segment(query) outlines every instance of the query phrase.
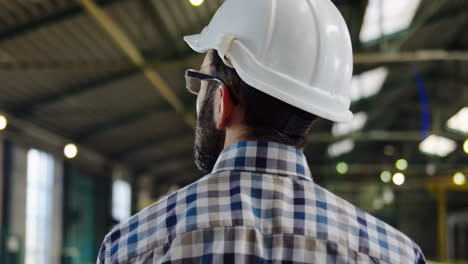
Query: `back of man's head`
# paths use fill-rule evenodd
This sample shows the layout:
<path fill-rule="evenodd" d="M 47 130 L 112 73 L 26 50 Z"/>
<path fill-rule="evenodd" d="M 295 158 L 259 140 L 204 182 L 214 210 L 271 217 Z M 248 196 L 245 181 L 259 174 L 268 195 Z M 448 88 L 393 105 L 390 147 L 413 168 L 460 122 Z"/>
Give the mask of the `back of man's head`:
<path fill-rule="evenodd" d="M 246 135 L 243 136 L 248 140 L 265 141 L 272 141 L 302 148 L 306 142 L 306 137 L 310 129 L 314 122 L 318 117 L 277 99 L 249 85 L 240 78 L 235 69 L 227 66 L 220 57 L 215 49 L 212 53 L 211 64 L 211 70 L 214 76 L 224 80 L 228 84 L 239 99 L 240 106 L 244 112 L 243 123 L 246 129 Z M 208 91 L 208 96 L 212 97 L 215 90 L 212 86 Z"/>

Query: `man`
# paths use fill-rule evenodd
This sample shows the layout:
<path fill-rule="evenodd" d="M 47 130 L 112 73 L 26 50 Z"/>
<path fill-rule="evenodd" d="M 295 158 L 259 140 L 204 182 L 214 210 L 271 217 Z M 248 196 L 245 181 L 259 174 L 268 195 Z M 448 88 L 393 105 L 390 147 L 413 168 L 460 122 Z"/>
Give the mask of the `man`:
<path fill-rule="evenodd" d="M 320 117 L 336 121 L 346 121 L 350 119 L 348 91 L 352 72 L 352 51 L 347 28 L 337 9 L 327 0 L 227 0 L 201 34 L 184 38 L 195 51 L 207 53 L 199 71 L 187 70 L 186 77 L 188 90 L 197 95 L 197 124 L 195 140 L 195 162 L 200 169 L 207 173 L 205 177 L 150 206 L 115 229 L 104 240 L 97 263 L 425 263 L 424 256 L 418 246 L 402 233 L 315 184 L 302 150 L 308 133 L 316 119 Z"/>

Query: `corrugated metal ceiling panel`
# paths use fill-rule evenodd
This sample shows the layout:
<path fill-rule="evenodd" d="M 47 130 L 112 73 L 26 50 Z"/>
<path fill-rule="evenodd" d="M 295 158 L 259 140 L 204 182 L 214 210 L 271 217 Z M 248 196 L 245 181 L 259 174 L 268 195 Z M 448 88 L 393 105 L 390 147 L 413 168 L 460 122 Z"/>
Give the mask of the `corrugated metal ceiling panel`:
<path fill-rule="evenodd" d="M 63 127 L 64 134 L 72 136 L 83 133 L 102 123 L 119 118 L 125 115 L 153 105 L 160 105 L 165 103 L 157 93 L 153 90 L 151 86 L 141 73 L 118 81 L 108 83 L 90 91 L 63 98 L 55 103 L 44 106 L 34 112 L 33 118 L 41 122 L 46 120 L 58 128 Z"/>

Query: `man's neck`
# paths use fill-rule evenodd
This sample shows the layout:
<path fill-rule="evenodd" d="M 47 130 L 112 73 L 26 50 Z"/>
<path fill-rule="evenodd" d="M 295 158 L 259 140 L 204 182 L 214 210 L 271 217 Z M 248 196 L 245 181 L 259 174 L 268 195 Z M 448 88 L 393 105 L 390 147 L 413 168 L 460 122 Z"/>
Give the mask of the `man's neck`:
<path fill-rule="evenodd" d="M 238 126 L 236 127 L 231 127 L 227 129 L 226 130 L 226 135 L 223 150 L 230 146 L 240 142 L 247 141 L 255 141 L 257 140 L 250 138 L 248 138 L 244 135 L 247 135 L 246 128 L 242 126 Z M 302 151 L 304 151 L 304 148 L 300 148 L 296 146 L 290 146 Z"/>
<path fill-rule="evenodd" d="M 246 131 L 244 127 L 239 125 L 235 126 L 232 126 L 226 129 L 226 135 L 224 145 L 224 149 L 225 149 L 230 146 L 239 142 L 245 141 L 249 140 L 244 136 L 246 135 Z"/>

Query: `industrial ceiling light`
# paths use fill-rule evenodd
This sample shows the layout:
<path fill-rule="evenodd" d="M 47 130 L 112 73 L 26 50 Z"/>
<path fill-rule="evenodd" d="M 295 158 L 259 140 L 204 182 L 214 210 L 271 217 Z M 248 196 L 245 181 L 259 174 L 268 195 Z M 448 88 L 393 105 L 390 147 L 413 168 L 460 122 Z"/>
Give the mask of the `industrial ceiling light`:
<path fill-rule="evenodd" d="M 402 185 L 405 181 L 405 177 L 404 174 L 400 173 L 395 173 L 393 176 L 392 180 L 394 184 L 398 186 Z"/>
<path fill-rule="evenodd" d="M 345 122 L 335 123 L 333 124 L 332 131 L 333 136 L 338 137 L 338 136 L 342 136 L 362 129 L 364 126 L 367 120 L 368 116 L 365 112 L 361 112 L 354 114 L 354 116 L 353 121 L 344 123 Z"/>
<path fill-rule="evenodd" d="M 392 177 L 391 173 L 388 171 L 384 171 L 380 174 L 380 178 L 382 182 L 387 183 L 391 181 Z"/>
<path fill-rule="evenodd" d="M 460 172 L 458 172 L 454 174 L 453 179 L 454 184 L 458 185 L 460 186 L 465 184 L 466 182 L 466 178 L 464 174 Z"/>
<path fill-rule="evenodd" d="M 344 162 L 341 162 L 337 164 L 336 169 L 338 173 L 343 175 L 347 173 L 349 169 L 349 165 L 348 164 Z"/>
<path fill-rule="evenodd" d="M 456 149 L 456 145 L 455 141 L 452 140 L 447 138 L 435 135 L 431 135 L 428 137 L 418 145 L 421 152 L 432 156 L 445 157 Z"/>
<path fill-rule="evenodd" d="M 204 0 L 190 0 L 188 1 L 192 4 L 191 5 L 195 6 L 199 6 L 203 4 Z"/>
<path fill-rule="evenodd" d="M 67 144 L 64 148 L 64 154 L 67 158 L 72 159 L 76 157 L 78 153 L 78 149 L 76 145 L 69 143 L 71 144 Z"/>
<path fill-rule="evenodd" d="M 465 141 L 463 145 L 463 149 L 466 154 L 468 154 L 468 139 L 466 140 Z"/>
<path fill-rule="evenodd" d="M 354 102 L 364 98 L 367 98 L 375 95 L 380 92 L 385 81 L 388 75 L 388 69 L 385 67 L 381 67 L 368 71 L 364 72 L 359 75 L 353 76 L 351 84 L 350 93 L 351 100 Z"/>
<path fill-rule="evenodd" d="M 400 159 L 395 163 L 395 167 L 399 170 L 403 171 L 407 169 L 408 167 L 408 161 L 405 159 Z"/>
<path fill-rule="evenodd" d="M 379 38 L 388 35 L 407 29 L 411 23 L 421 1 L 422 0 L 369 0 L 360 34 L 360 38 L 361 42 L 368 42 Z"/>
<path fill-rule="evenodd" d="M 468 107 L 464 107 L 447 121 L 447 127 L 452 130 L 466 134 L 468 134 L 468 121 L 467 123 L 468 117 Z"/>
<path fill-rule="evenodd" d="M 4 130 L 8 125 L 8 121 L 6 117 L 4 115 L 0 115 L 0 130 Z"/>
<path fill-rule="evenodd" d="M 336 157 L 343 155 L 343 154 L 351 152 L 354 148 L 354 141 L 350 139 L 346 139 L 332 144 L 328 147 L 328 152 L 329 156 L 333 158 Z"/>

